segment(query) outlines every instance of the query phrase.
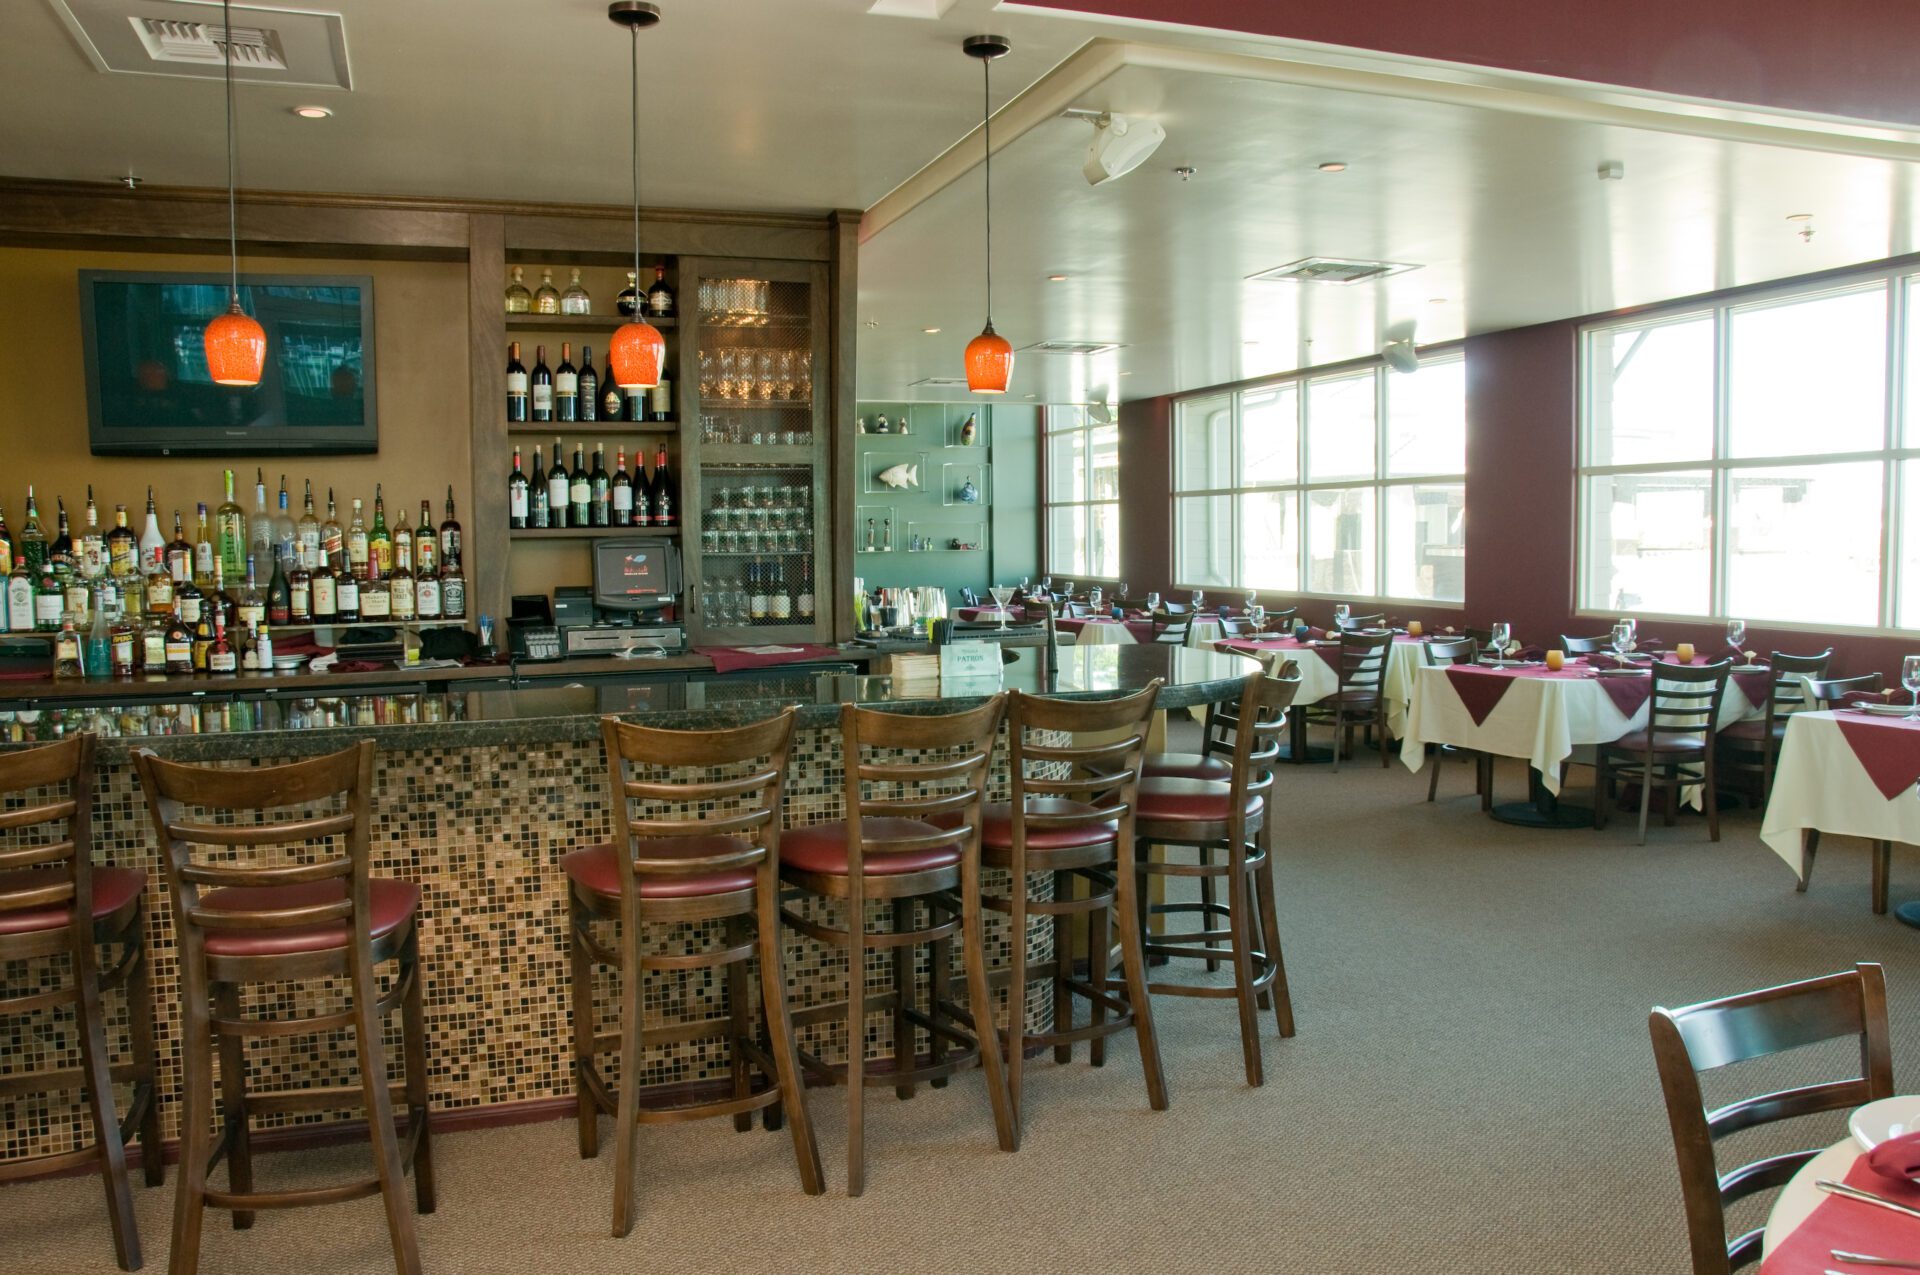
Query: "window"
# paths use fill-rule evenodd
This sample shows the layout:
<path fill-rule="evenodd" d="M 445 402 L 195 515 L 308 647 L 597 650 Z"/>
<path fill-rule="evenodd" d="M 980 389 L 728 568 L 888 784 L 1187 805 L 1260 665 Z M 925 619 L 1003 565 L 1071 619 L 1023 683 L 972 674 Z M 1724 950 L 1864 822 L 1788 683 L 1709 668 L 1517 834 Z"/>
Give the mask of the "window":
<path fill-rule="evenodd" d="M 1047 571 L 1068 578 L 1116 579 L 1119 572 L 1119 510 L 1118 425 L 1091 423 L 1081 407 L 1048 407 L 1047 414 Z"/>
<path fill-rule="evenodd" d="M 1920 424 L 1915 417 L 1920 338 L 1911 322 L 1920 276 L 1876 275 L 1855 283 L 1778 293 L 1585 330 L 1581 356 L 1583 381 L 1579 480 L 1580 608 L 1597 614 L 1643 613 L 1871 629 L 1920 627 L 1920 514 L 1902 517 L 1903 501 L 1920 497 Z"/>
<path fill-rule="evenodd" d="M 1364 598 L 1458 602 L 1464 598 L 1465 362 L 1456 356 L 1427 359 L 1415 374 L 1390 374 L 1384 368 L 1310 375 L 1182 400 L 1177 405 L 1174 466 L 1174 568 L 1182 588 L 1230 588 Z"/>

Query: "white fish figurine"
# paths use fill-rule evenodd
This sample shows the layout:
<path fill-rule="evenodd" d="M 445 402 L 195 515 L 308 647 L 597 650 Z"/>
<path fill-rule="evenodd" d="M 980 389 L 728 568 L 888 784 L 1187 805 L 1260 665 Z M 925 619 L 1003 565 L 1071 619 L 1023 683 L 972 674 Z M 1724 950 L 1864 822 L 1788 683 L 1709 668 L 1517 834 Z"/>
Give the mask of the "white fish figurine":
<path fill-rule="evenodd" d="M 877 480 L 886 487 L 897 489 L 917 487 L 919 483 L 917 472 L 917 464 L 900 463 L 881 471 L 877 476 Z"/>

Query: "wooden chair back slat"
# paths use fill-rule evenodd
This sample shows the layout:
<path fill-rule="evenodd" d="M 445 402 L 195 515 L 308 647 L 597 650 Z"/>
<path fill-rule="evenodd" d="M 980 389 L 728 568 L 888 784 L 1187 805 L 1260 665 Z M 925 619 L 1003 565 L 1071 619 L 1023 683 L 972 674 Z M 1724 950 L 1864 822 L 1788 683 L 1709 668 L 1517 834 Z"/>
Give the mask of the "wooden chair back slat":
<path fill-rule="evenodd" d="M 184 863 L 177 872 L 182 881 L 207 888 L 250 887 L 281 887 L 349 877 L 351 873 L 351 862 L 343 856 L 283 866 L 199 864 Z"/>
<path fill-rule="evenodd" d="M 57 800 L 21 806 L 0 813 L 0 831 L 9 831 L 72 818 L 77 804 L 70 797 Z M 52 781 L 23 785 L 9 785 L 0 780 L 0 791 L 11 792 L 23 791 L 45 786 Z"/>
<path fill-rule="evenodd" d="M 28 911 L 73 901 L 77 893 L 70 873 L 47 871 L 30 873 L 31 884 L 19 885 L 0 893 L 0 914 L 15 911 Z"/>
<path fill-rule="evenodd" d="M 1337 627 L 1342 631 L 1354 631 L 1378 626 L 1384 623 L 1385 617 L 1384 613 L 1358 614 L 1350 613 L 1345 620 L 1337 622 Z"/>
<path fill-rule="evenodd" d="M 233 847 L 292 844 L 317 841 L 346 834 L 353 829 L 353 817 L 350 811 L 332 814 L 246 825 L 222 825 L 183 820 L 169 822 L 167 830 L 171 836 L 197 844 Z"/>
<path fill-rule="evenodd" d="M 1008 721 L 1011 822 L 1014 844 L 1023 851 L 1028 830 L 1064 830 L 1110 825 L 1119 820 L 1121 836 L 1129 836 L 1150 725 L 1164 681 L 1156 678 L 1139 692 L 1099 701 L 1072 700 L 1013 692 L 1008 703 Z M 1030 797 L 1078 801 L 1091 809 L 1073 813 L 1038 814 L 1028 809 Z M 1036 743 L 1029 734 L 1066 733 L 1075 737 L 1065 744 Z M 1120 729 L 1129 733 L 1117 740 L 1096 738 Z M 1081 736 L 1096 737 L 1081 743 Z"/>
<path fill-rule="evenodd" d="M 1479 659 L 1480 643 L 1470 636 L 1450 639 L 1431 638 L 1424 641 L 1422 647 L 1424 662 L 1427 666 L 1438 667 L 1475 663 Z"/>
<path fill-rule="evenodd" d="M 1377 693 L 1382 689 L 1387 660 L 1393 637 L 1392 633 L 1367 633 L 1349 627 L 1340 633 L 1340 650 L 1339 685 L 1343 691 L 1367 691 Z"/>
<path fill-rule="evenodd" d="M 1561 647 L 1568 655 L 1590 654 L 1606 652 L 1612 649 L 1612 638 L 1610 634 L 1591 637 L 1578 637 L 1562 634 L 1561 639 Z"/>
<path fill-rule="evenodd" d="M 763 768 L 736 778 L 704 780 L 691 777 L 684 783 L 628 778 L 623 783 L 625 794 L 630 799 L 646 801 L 716 801 L 748 795 L 761 788 L 775 776 Z"/>
<path fill-rule="evenodd" d="M 1877 671 L 1867 674 L 1835 679 L 1812 678 L 1807 683 L 1808 694 L 1819 707 L 1825 708 L 1849 693 L 1859 692 L 1877 694 L 1881 693 L 1886 689 L 1884 675 Z"/>
<path fill-rule="evenodd" d="M 1150 643 L 1185 645 L 1191 631 L 1193 616 L 1184 609 L 1173 609 L 1178 604 L 1170 604 L 1166 609 L 1154 613 L 1151 619 Z"/>
<path fill-rule="evenodd" d="M 1776 651 L 1769 655 L 1770 674 L 1765 712 L 1766 728 L 1770 736 L 1773 727 L 1795 712 L 1812 708 L 1816 701 L 1809 688 L 1809 681 L 1824 677 L 1834 654 L 1834 648 L 1830 647 L 1816 655 L 1802 656 Z"/>
<path fill-rule="evenodd" d="M 0 914 L 66 904 L 70 906 L 69 935 L 76 958 L 92 945 L 92 863 L 91 820 L 97 739 L 89 732 L 48 745 L 0 754 L 0 800 L 17 799 L 23 803 L 7 811 L 0 828 L 17 835 L 17 844 L 0 855 L 0 868 L 24 869 L 28 875 L 15 888 L 0 891 Z"/>
<path fill-rule="evenodd" d="M 188 910 L 185 915 L 197 928 L 209 932 L 252 932 L 313 927 L 351 919 L 354 912 L 353 901 L 347 897 L 342 899 L 294 907 L 249 909 L 196 907 Z"/>
<path fill-rule="evenodd" d="M 31 868 L 62 863 L 74 855 L 75 845 L 71 839 L 62 839 L 0 852 L 0 870 Z"/>
<path fill-rule="evenodd" d="M 935 849 L 960 842 L 978 851 L 980 815 L 992 752 L 1009 697 L 1003 691 L 974 708 L 954 713 L 926 715 L 897 713 L 845 704 L 840 708 L 850 880 L 862 880 L 867 857 Z M 895 818 L 933 822 L 941 829 L 938 833 L 883 836 L 872 832 L 865 821 L 876 818 Z M 902 764 L 890 755 L 901 751 L 930 755 Z"/>
<path fill-rule="evenodd" d="M 1674 664 L 1656 660 L 1652 665 L 1653 686 L 1650 702 L 1648 730 L 1664 734 L 1693 734 L 1706 737 L 1715 729 L 1720 705 L 1730 673 L 1731 660 L 1722 660 L 1702 666 Z"/>

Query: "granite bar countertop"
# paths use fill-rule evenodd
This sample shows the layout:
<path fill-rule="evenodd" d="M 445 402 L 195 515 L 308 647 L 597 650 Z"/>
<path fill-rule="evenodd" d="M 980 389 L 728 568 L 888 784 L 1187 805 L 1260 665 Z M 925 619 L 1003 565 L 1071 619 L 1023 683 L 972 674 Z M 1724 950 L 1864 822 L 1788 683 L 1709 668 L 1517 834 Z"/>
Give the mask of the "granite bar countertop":
<path fill-rule="evenodd" d="M 205 762 L 257 757 L 290 757 L 327 752 L 368 737 L 384 751 L 529 746 L 596 739 L 601 715 L 674 729 L 723 728 L 761 719 L 794 704 L 804 728 L 833 727 L 844 701 L 913 713 L 949 713 L 978 703 L 1000 689 L 990 682 L 897 684 L 891 676 L 822 672 L 799 665 L 769 669 L 752 676 L 661 679 L 654 663 L 619 678 L 601 660 L 590 667 L 603 677 L 474 690 L 457 681 L 407 690 L 371 689 L 251 698 L 236 695 L 215 704 L 132 683 L 119 701 L 105 695 L 74 706 L 22 711 L 0 702 L 0 748 L 18 747 L 89 729 L 101 735 L 101 759 L 112 764 L 143 745 L 175 760 Z M 1050 663 L 1043 648 L 1002 648 L 1004 688 L 1076 698 L 1108 698 L 1140 689 L 1157 677 L 1165 679 L 1159 702 L 1165 708 L 1185 707 L 1229 699 L 1258 664 L 1248 657 L 1169 645 L 1057 647 Z"/>

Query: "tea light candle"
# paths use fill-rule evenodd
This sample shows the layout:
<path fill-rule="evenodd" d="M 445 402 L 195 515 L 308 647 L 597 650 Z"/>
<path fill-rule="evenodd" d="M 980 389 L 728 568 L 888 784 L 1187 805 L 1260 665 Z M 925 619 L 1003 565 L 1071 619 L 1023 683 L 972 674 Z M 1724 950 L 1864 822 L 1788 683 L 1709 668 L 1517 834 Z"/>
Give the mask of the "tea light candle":
<path fill-rule="evenodd" d="M 1679 662 L 1683 664 L 1691 664 L 1695 658 L 1695 646 L 1690 642 L 1683 641 L 1676 644 L 1675 655 Z"/>
<path fill-rule="evenodd" d="M 1545 654 L 1545 662 L 1548 669 L 1554 671 L 1559 671 L 1564 667 L 1565 654 L 1561 649 L 1549 649 Z"/>
<path fill-rule="evenodd" d="M 1409 636 L 1416 637 L 1422 636 L 1423 632 L 1423 627 L 1421 622 L 1417 620 L 1410 620 L 1407 625 L 1407 631 Z"/>

